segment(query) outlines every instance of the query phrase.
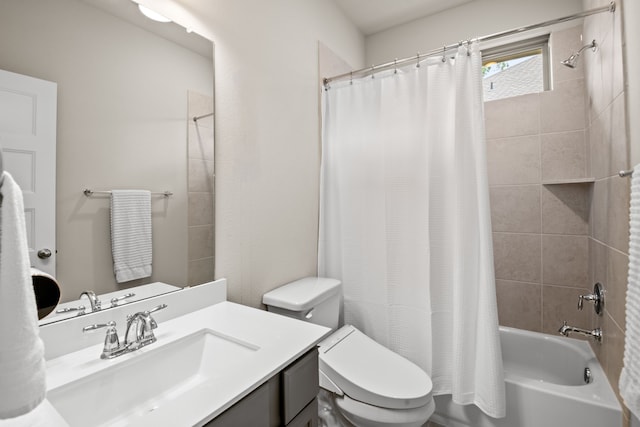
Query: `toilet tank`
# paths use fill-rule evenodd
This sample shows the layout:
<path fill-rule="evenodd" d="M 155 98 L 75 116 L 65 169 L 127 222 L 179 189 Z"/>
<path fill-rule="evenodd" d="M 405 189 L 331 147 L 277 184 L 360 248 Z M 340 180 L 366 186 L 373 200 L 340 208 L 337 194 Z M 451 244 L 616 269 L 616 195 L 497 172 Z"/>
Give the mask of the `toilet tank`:
<path fill-rule="evenodd" d="M 341 282 L 336 279 L 316 277 L 307 277 L 284 285 L 264 294 L 262 302 L 267 306 L 268 311 L 305 321 L 331 328 L 333 331 L 337 328 L 339 319 L 341 290 Z"/>

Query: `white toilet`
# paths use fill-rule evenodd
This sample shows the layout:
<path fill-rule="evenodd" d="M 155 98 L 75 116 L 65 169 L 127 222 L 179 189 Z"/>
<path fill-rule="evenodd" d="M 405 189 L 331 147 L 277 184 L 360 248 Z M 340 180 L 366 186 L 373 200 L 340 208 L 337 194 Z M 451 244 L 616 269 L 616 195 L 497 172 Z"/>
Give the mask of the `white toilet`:
<path fill-rule="evenodd" d="M 340 308 L 341 282 L 336 279 L 309 277 L 292 282 L 267 293 L 262 298 L 269 311 L 328 327 L 335 331 L 319 344 L 319 374 L 320 386 L 332 394 L 334 402 L 343 417 L 355 426 L 419 427 L 427 421 L 434 411 L 435 405 L 432 394 L 432 382 L 428 375 L 413 363 L 376 342 L 351 325 L 347 325 L 337 330 Z"/>

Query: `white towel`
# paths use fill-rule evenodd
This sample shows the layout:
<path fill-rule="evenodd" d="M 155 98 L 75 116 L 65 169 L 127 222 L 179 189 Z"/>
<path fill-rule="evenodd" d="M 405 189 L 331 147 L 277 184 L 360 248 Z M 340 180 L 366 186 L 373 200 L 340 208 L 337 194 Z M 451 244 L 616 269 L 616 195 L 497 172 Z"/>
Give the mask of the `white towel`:
<path fill-rule="evenodd" d="M 150 191 L 142 190 L 113 190 L 111 196 L 111 228 L 112 250 L 116 281 L 120 283 L 151 276 L 152 272 L 152 236 Z"/>
<path fill-rule="evenodd" d="M 4 180 L 0 190 L 3 196 L 0 213 L 0 419 L 13 418 L 28 413 L 42 402 L 46 394 L 46 378 L 44 354 L 44 346 L 39 334 L 36 302 L 32 284 L 22 192 L 9 173 L 4 172 Z"/>
<path fill-rule="evenodd" d="M 619 383 L 620 393 L 624 400 L 626 405 L 635 416 L 640 416 L 640 165 L 636 165 L 633 172 L 631 184 L 630 225 L 628 284 L 626 299 L 626 333 L 624 355 L 624 366 L 621 373 Z"/>

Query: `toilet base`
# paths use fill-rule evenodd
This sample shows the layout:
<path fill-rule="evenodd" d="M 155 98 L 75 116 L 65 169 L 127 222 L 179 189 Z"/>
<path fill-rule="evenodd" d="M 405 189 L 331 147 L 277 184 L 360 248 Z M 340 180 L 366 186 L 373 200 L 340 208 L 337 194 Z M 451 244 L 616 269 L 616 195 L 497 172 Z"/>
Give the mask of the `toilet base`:
<path fill-rule="evenodd" d="M 406 409 L 395 409 L 383 408 L 370 405 L 354 400 L 345 395 L 340 396 L 321 390 L 321 393 L 326 393 L 331 396 L 333 411 L 331 418 L 325 417 L 325 419 L 331 419 L 338 423 L 337 426 L 374 427 L 421 427 L 426 423 L 435 410 L 435 402 L 432 400 L 422 407 Z M 327 409 L 325 405 L 321 405 L 321 411 Z M 330 422 L 325 424 L 328 427 L 333 427 Z"/>
<path fill-rule="evenodd" d="M 334 401 L 335 394 L 321 388 L 318 395 L 319 427 L 354 427 L 353 424 L 344 418 Z"/>

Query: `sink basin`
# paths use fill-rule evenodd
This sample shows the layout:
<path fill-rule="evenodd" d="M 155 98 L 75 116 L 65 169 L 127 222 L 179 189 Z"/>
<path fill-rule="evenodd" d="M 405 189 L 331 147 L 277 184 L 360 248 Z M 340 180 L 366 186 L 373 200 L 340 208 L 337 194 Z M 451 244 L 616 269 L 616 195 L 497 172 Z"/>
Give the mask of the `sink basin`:
<path fill-rule="evenodd" d="M 126 360 L 99 361 L 110 366 L 93 374 L 48 391 L 48 399 L 70 426 L 122 426 L 134 424 L 134 420 L 167 405 L 176 399 L 185 396 L 202 384 L 231 375 L 233 368 L 246 362 L 260 350 L 259 346 L 208 329 L 204 329 L 162 346 L 162 337 L 153 345 L 125 356 Z"/>

